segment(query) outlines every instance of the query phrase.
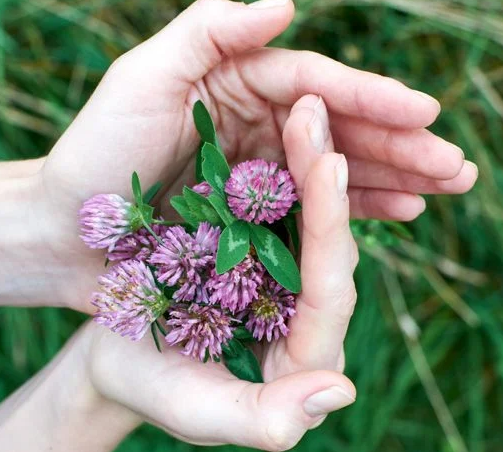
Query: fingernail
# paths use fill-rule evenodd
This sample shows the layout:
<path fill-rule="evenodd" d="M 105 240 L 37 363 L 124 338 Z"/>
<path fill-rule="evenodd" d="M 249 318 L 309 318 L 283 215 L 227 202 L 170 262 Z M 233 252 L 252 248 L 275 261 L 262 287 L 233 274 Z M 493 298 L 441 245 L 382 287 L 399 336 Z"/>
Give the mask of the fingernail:
<path fill-rule="evenodd" d="M 336 168 L 337 187 L 339 195 L 343 199 L 346 195 L 348 183 L 348 170 L 346 158 L 341 154 L 341 160 L 337 163 Z"/>
<path fill-rule="evenodd" d="M 466 161 L 467 164 L 473 167 L 476 172 L 477 176 L 479 175 L 479 170 L 478 166 L 475 163 L 470 161 Z"/>
<path fill-rule="evenodd" d="M 258 9 L 263 9 L 267 8 L 278 7 L 286 5 L 289 1 L 290 0 L 259 0 L 261 1 L 256 1 L 247 5 L 251 8 Z"/>
<path fill-rule="evenodd" d="M 423 213 L 426 209 L 427 205 L 425 199 L 423 197 L 418 195 L 417 197 L 422 203 L 421 212 L 419 213 Z"/>
<path fill-rule="evenodd" d="M 460 153 L 463 158 L 464 161 L 465 156 L 464 152 L 460 147 L 456 145 L 451 143 L 452 149 L 453 147 L 456 151 Z"/>
<path fill-rule="evenodd" d="M 333 386 L 315 394 L 306 399 L 304 403 L 304 409 L 305 413 L 312 417 L 320 416 L 328 414 L 331 412 L 341 409 L 355 402 L 355 398 L 343 388 L 339 386 Z"/>
<path fill-rule="evenodd" d="M 324 415 L 317 420 L 314 424 L 309 427 L 309 430 L 313 430 L 317 428 L 322 425 L 325 420 L 326 420 L 327 416 L 325 415 Z"/>
<path fill-rule="evenodd" d="M 321 97 L 319 97 L 317 102 L 313 108 L 313 115 L 307 126 L 308 133 L 312 145 L 319 154 L 323 153 L 326 148 L 326 143 L 329 136 L 329 121 L 327 109 Z"/>
<path fill-rule="evenodd" d="M 441 110 L 441 106 L 437 99 L 421 91 L 415 90 L 413 91 L 424 99 L 425 99 L 436 104 L 438 108 L 439 112 Z"/>

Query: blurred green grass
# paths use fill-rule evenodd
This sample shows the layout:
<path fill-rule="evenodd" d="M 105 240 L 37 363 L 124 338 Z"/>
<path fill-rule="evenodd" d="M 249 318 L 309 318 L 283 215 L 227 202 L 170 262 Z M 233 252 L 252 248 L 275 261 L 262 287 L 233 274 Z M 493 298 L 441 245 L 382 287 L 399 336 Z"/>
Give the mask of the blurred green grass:
<path fill-rule="evenodd" d="M 433 131 L 460 145 L 480 169 L 480 181 L 472 193 L 461 197 L 441 196 L 428 198 L 429 210 L 410 226 L 415 236 L 415 243 L 400 241 L 389 249 L 363 241 L 362 258 L 357 273 L 359 300 L 347 341 L 347 372 L 359 390 L 358 401 L 351 407 L 333 415 L 317 431 L 309 432 L 295 450 L 303 452 L 501 451 L 503 442 L 503 315 L 502 296 L 503 204 L 500 199 L 503 186 L 503 3 L 499 0 L 297 0 L 297 15 L 293 26 L 276 41 L 276 45 L 316 50 L 356 67 L 392 76 L 441 99 L 444 110 Z M 35 157 L 45 154 L 82 106 L 110 63 L 119 55 L 162 27 L 190 2 L 176 0 L 2 0 L 0 6 L 0 160 Z M 5 397 L 47 362 L 83 319 L 80 315 L 62 310 L 1 308 L 0 313 L 0 399 Z M 190 451 L 202 449 L 175 441 L 151 426 L 139 429 L 118 448 L 119 452 L 153 451 Z M 229 446 L 216 449 L 228 452 L 241 449 Z"/>

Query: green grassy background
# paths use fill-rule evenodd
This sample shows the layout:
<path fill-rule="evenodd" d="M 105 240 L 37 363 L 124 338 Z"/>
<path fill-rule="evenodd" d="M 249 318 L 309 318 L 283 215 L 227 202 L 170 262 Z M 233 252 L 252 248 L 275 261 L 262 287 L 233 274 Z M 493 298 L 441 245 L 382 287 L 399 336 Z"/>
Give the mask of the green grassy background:
<path fill-rule="evenodd" d="M 347 372 L 359 389 L 359 399 L 352 407 L 330 416 L 322 427 L 308 434 L 295 450 L 304 452 L 445 451 L 464 452 L 501 451 L 503 447 L 503 308 L 502 304 L 503 194 L 503 3 L 499 0 L 296 0 L 298 12 L 294 23 L 276 44 L 319 51 L 355 67 L 390 75 L 440 98 L 444 110 L 433 130 L 464 148 L 467 157 L 480 165 L 480 181 L 469 195 L 428 197 L 429 210 L 410 226 L 415 242 L 398 241 L 390 248 L 363 240 L 361 263 L 357 272 L 359 301 L 347 340 Z M 0 0 L 0 160 L 36 157 L 45 154 L 88 97 L 107 67 L 116 57 L 168 23 L 188 2 L 167 0 Z M 80 315 L 62 310 L 1 308 L 0 313 L 0 400 L 24 382 L 53 356 L 82 320 Z M 122 452 L 192 451 L 202 449 L 173 440 L 154 428 L 146 426 L 139 429 L 117 449 Z M 239 448 L 217 448 L 229 452 Z"/>

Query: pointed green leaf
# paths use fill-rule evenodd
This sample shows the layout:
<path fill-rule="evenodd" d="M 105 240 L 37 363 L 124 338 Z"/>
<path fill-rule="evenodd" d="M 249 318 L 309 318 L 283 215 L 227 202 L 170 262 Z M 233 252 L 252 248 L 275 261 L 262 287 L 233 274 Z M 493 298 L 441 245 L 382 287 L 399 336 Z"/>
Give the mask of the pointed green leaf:
<path fill-rule="evenodd" d="M 298 255 L 300 250 L 300 241 L 295 214 L 289 213 L 283 218 L 283 222 L 287 229 L 290 237 L 291 243 L 296 255 Z"/>
<path fill-rule="evenodd" d="M 161 333 L 164 337 L 165 336 L 167 335 L 167 331 L 164 328 L 159 321 L 159 319 L 155 319 L 157 320 L 154 322 L 157 328 Z"/>
<path fill-rule="evenodd" d="M 243 326 L 241 326 L 236 328 L 233 332 L 233 337 L 243 342 L 250 341 L 255 341 L 251 332 Z"/>
<path fill-rule="evenodd" d="M 221 196 L 215 193 L 211 193 L 207 198 L 210 203 L 219 215 L 223 222 L 227 226 L 231 224 L 237 220 L 230 210 L 225 199 Z"/>
<path fill-rule="evenodd" d="M 143 196 L 143 203 L 147 204 L 151 204 L 150 203 L 157 194 L 161 188 L 163 184 L 159 181 L 150 187 L 147 191 Z"/>
<path fill-rule="evenodd" d="M 135 172 L 133 172 L 132 177 L 132 190 L 135 201 L 139 207 L 142 203 L 142 195 L 140 182 L 138 174 Z"/>
<path fill-rule="evenodd" d="M 210 114 L 203 102 L 199 100 L 194 104 L 193 113 L 194 123 L 203 143 L 207 142 L 215 146 L 220 152 L 220 147 L 219 145 L 215 126 Z M 203 174 L 202 165 L 203 161 L 202 152 L 202 147 L 201 145 L 196 156 L 196 181 L 199 183 L 205 180 Z"/>
<path fill-rule="evenodd" d="M 178 196 L 174 196 L 170 199 L 170 203 L 172 206 L 185 221 L 193 228 L 197 228 L 199 222 L 193 215 L 186 201 L 183 196 L 176 195 Z"/>
<path fill-rule="evenodd" d="M 151 331 L 154 341 L 154 342 L 159 353 L 162 353 L 162 351 L 158 337 L 157 332 L 157 327 L 155 323 L 152 323 L 151 326 Z"/>
<path fill-rule="evenodd" d="M 216 146 L 218 146 L 215 127 L 213 121 L 209 112 L 204 104 L 200 99 L 194 104 L 193 111 L 193 117 L 196 128 L 201 138 L 201 141 L 210 143 Z"/>
<path fill-rule="evenodd" d="M 183 187 L 183 196 L 186 201 L 192 215 L 196 220 L 200 222 L 207 221 L 214 225 L 221 225 L 222 223 L 220 217 L 207 198 L 191 189 L 187 187 Z"/>
<path fill-rule="evenodd" d="M 195 175 L 196 181 L 198 184 L 204 181 L 204 178 L 202 170 L 202 164 L 203 160 L 202 155 L 202 147 L 204 143 L 201 143 L 201 144 L 198 149 L 196 156 L 195 167 Z"/>
<path fill-rule="evenodd" d="M 234 338 L 229 341 L 223 348 L 224 363 L 231 373 L 242 380 L 258 383 L 263 383 L 263 379 L 261 369 L 258 360 L 251 350 L 247 348 L 238 340 Z"/>
<path fill-rule="evenodd" d="M 237 357 L 243 347 L 243 346 L 240 341 L 236 339 L 236 340 L 233 339 L 222 345 L 222 349 L 223 353 L 227 360 L 229 358 L 233 358 Z"/>
<path fill-rule="evenodd" d="M 301 281 L 299 269 L 291 253 L 281 240 L 273 233 L 268 229 L 262 226 L 249 223 L 251 240 L 256 250 L 259 259 L 274 279 L 284 287 L 294 293 L 299 293 L 301 290 Z"/>
<path fill-rule="evenodd" d="M 236 221 L 225 228 L 221 235 L 219 240 L 216 261 L 216 268 L 217 274 L 221 274 L 227 272 L 242 261 L 248 253 L 250 248 L 250 241 L 248 224 L 243 221 Z"/>
<path fill-rule="evenodd" d="M 209 143 L 205 143 L 201 151 L 203 160 L 202 165 L 202 170 L 204 178 L 215 191 L 223 196 L 225 195 L 224 188 L 226 182 L 230 176 L 230 171 L 229 166 L 222 152 L 221 152 L 213 145 Z"/>

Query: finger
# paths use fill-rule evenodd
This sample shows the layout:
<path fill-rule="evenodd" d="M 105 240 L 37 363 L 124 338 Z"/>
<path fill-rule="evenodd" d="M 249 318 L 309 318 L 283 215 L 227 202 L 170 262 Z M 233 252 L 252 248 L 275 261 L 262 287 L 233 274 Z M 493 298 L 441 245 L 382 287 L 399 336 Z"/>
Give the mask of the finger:
<path fill-rule="evenodd" d="M 385 164 L 359 159 L 352 159 L 348 159 L 349 175 L 349 185 L 354 188 L 372 188 L 422 194 L 460 194 L 465 193 L 471 189 L 475 183 L 478 176 L 478 170 L 476 165 L 471 162 L 465 161 L 458 175 L 449 180 L 440 180 L 418 176 L 395 168 Z"/>
<path fill-rule="evenodd" d="M 328 115 L 323 101 L 320 97 L 312 95 L 305 95 L 295 103 L 285 124 L 283 132 L 283 141 L 288 167 L 296 184 L 298 196 L 303 200 L 304 186 L 308 172 L 314 163 L 322 154 L 333 151 L 333 143 L 328 125 Z M 379 189 L 357 188 L 350 187 L 348 191 L 352 218 L 376 218 L 384 220 L 409 221 L 415 218 L 423 212 L 426 206 L 423 199 L 413 194 Z M 378 174 L 371 170 L 367 171 L 362 161 L 360 165 L 350 166 L 350 182 L 354 177 L 358 181 L 367 180 L 377 188 L 381 185 L 388 182 L 381 179 L 375 180 Z M 378 163 L 367 162 L 370 168 Z M 399 170 L 395 170 L 398 175 Z M 362 171 L 362 175 L 357 174 Z"/>
<path fill-rule="evenodd" d="M 303 196 L 304 186 L 307 175 L 314 162 L 323 154 L 329 152 L 333 152 L 334 147 L 329 125 L 329 119 L 325 103 L 321 97 L 313 95 L 306 95 L 297 101 L 292 108 L 283 130 L 283 141 L 288 168 L 296 185 L 297 193 L 302 201 Z"/>
<path fill-rule="evenodd" d="M 191 443 L 209 445 L 228 443 L 257 448 L 263 450 L 285 450 L 293 447 L 307 430 L 329 412 L 340 409 L 354 402 L 356 391 L 351 381 L 340 373 L 328 371 L 302 372 L 286 376 L 264 384 L 254 384 L 234 378 L 222 364 L 197 362 L 181 355 L 177 349 L 165 346 L 162 356 L 158 353 L 149 336 L 134 344 L 92 323 L 85 327 L 95 336 L 89 352 L 92 383 L 102 395 L 115 402 L 124 405 L 156 425 L 178 438 Z"/>
<path fill-rule="evenodd" d="M 236 2 L 217 0 L 199 0 L 194 3 L 164 29 L 135 50 L 134 53 L 141 53 L 147 64 L 154 68 L 161 68 L 169 79 L 174 78 L 190 84 L 198 81 L 225 58 L 245 51 L 263 46 L 283 31 L 292 20 L 294 12 L 293 3 L 289 0 L 262 0 L 249 5 Z M 170 62 L 163 65 L 161 61 L 165 58 Z"/>
<path fill-rule="evenodd" d="M 303 288 L 297 304 L 297 314 L 290 321 L 291 330 L 287 340 L 287 348 L 290 361 L 297 364 L 300 369 L 336 369 L 343 343 L 356 300 L 356 293 L 353 278 L 354 259 L 354 245 L 349 226 L 349 204 L 347 194 L 348 170 L 345 158 L 340 154 L 331 153 L 322 155 L 313 165 L 305 182 L 303 210 L 303 234 L 301 268 Z"/>
<path fill-rule="evenodd" d="M 169 420 L 174 418 L 183 421 L 168 430 L 176 436 L 194 443 L 203 445 L 232 444 L 270 451 L 279 451 L 288 450 L 295 446 L 305 433 L 321 419 L 331 412 L 339 410 L 353 403 L 356 395 L 355 387 L 347 378 L 337 372 L 319 371 L 294 373 L 265 384 L 255 384 L 235 379 L 224 379 L 199 372 L 189 375 L 169 396 L 169 402 L 175 406 Z M 165 386 L 161 389 L 165 393 L 170 389 Z"/>
<path fill-rule="evenodd" d="M 404 222 L 413 220 L 423 213 L 426 208 L 426 202 L 422 197 L 414 194 L 396 191 L 362 188 L 350 188 L 348 192 L 351 208 L 351 217 L 357 219 L 373 218 L 381 220 L 404 221 Z"/>
<path fill-rule="evenodd" d="M 326 102 L 330 112 L 361 118 L 380 125 L 399 128 L 421 128 L 430 125 L 440 113 L 440 104 L 431 97 L 408 88 L 398 81 L 348 67 L 327 57 L 309 52 L 299 52 L 281 49 L 259 49 L 240 56 L 238 62 L 244 82 L 261 96 L 275 103 L 288 106 L 293 104 L 302 96 L 308 94 L 320 95 Z"/>
<path fill-rule="evenodd" d="M 152 38 L 120 57 L 110 68 L 90 100 L 52 150 L 43 174 L 52 186 L 55 179 L 68 191 L 73 190 L 82 200 L 103 190 L 126 195 L 129 191 L 128 180 L 134 170 L 147 187 L 162 179 L 169 184 L 185 166 L 197 146 L 198 140 L 195 127 L 186 127 L 186 119 L 191 116 L 191 103 L 207 92 L 201 79 L 211 68 L 232 54 L 263 45 L 283 30 L 292 19 L 294 11 L 292 0 L 261 1 L 251 5 L 224 0 L 199 0 Z M 164 124 L 170 124 L 170 133 L 166 134 Z M 77 197 L 68 196 L 70 203 Z M 197 88 L 192 84 L 198 80 Z"/>
<path fill-rule="evenodd" d="M 358 119 L 337 116 L 332 119 L 331 123 L 332 131 L 337 151 L 342 152 L 353 158 L 357 158 L 385 163 L 402 170 L 422 176 L 440 179 L 452 179 L 461 171 L 464 161 L 464 155 L 461 149 L 437 136 L 425 129 L 406 130 L 383 127 Z"/>

